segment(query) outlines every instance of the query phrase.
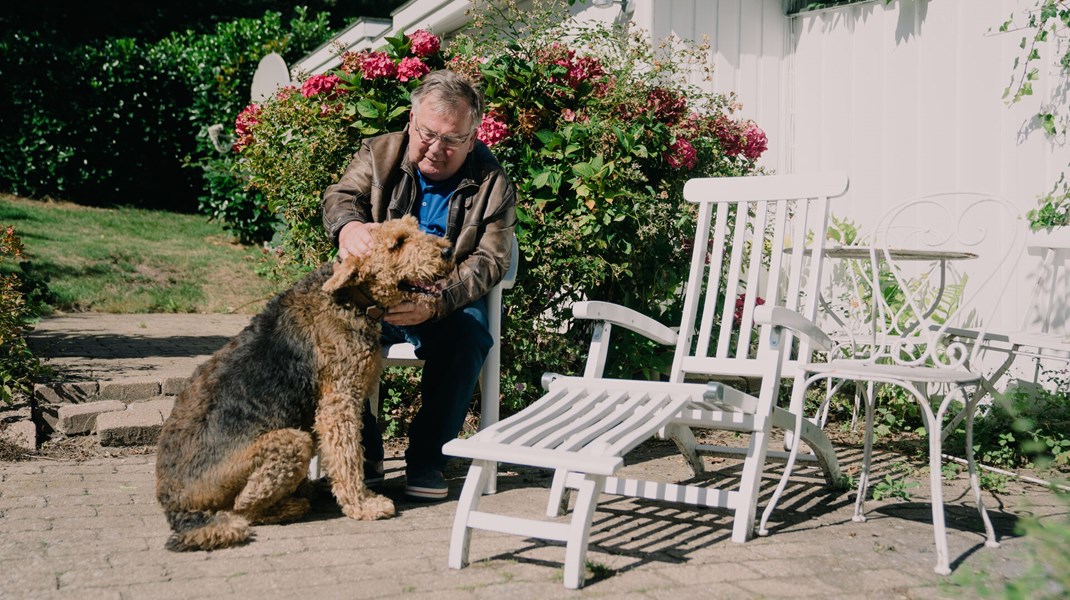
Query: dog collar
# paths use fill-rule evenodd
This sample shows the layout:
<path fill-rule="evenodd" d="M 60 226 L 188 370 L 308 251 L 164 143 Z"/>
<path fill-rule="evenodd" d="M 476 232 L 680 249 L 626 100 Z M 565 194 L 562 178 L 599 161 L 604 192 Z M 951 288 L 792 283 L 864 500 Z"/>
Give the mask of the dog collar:
<path fill-rule="evenodd" d="M 380 321 L 385 315 L 386 311 L 383 307 L 379 306 L 369 294 L 360 288 L 357 287 L 352 289 L 355 293 L 354 298 L 359 307 L 364 309 L 366 315 L 370 318 L 376 321 Z"/>

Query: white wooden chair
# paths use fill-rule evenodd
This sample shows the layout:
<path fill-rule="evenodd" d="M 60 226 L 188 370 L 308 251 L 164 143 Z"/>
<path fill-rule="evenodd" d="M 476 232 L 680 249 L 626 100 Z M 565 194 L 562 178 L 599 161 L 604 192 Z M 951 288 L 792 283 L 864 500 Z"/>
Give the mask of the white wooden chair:
<path fill-rule="evenodd" d="M 511 245 L 511 257 L 509 267 L 506 274 L 501 281 L 489 291 L 487 296 L 488 318 L 488 328 L 494 342 L 484 363 L 480 376 L 480 430 L 499 420 L 500 396 L 501 332 L 503 308 L 502 303 L 503 291 L 514 287 L 519 267 L 519 248 L 514 234 Z M 406 342 L 382 346 L 382 366 L 422 367 L 423 361 L 416 357 L 414 345 Z M 309 479 L 316 480 L 323 476 L 318 453 L 312 460 L 309 471 Z M 378 416 L 380 405 L 377 387 L 374 394 L 369 400 L 374 415 Z M 496 477 L 491 476 L 486 493 L 494 493 L 496 489 Z"/>
<path fill-rule="evenodd" d="M 1017 264 L 1022 248 L 1022 225 L 1017 210 L 1004 200 L 983 194 L 939 194 L 908 202 L 892 209 L 881 220 L 868 253 L 869 273 L 864 305 L 872 328 L 866 350 L 851 357 L 832 356 L 827 362 L 803 364 L 803 388 L 824 379 L 847 380 L 866 383 L 864 455 L 853 519 L 864 522 L 864 503 L 868 487 L 873 434 L 874 385 L 889 384 L 902 388 L 918 402 L 929 437 L 930 479 L 937 573 L 950 573 L 942 497 L 941 449 L 948 432 L 964 418 L 966 430 L 966 453 L 972 490 L 986 531 L 986 546 L 998 546 L 981 495 L 972 449 L 972 423 L 977 404 L 991 388 L 987 381 L 1005 365 L 986 363 L 985 348 L 1009 271 Z M 775 505 L 791 471 L 793 447 L 782 480 L 766 509 L 770 511 Z M 945 273 L 952 261 L 962 260 L 955 268 L 966 275 L 950 283 Z"/>
<path fill-rule="evenodd" d="M 734 515 L 732 540 L 742 542 L 752 536 L 758 497 L 773 426 L 800 432 L 831 483 L 840 479 L 837 460 L 824 433 L 807 420 L 799 424 L 790 412 L 776 406 L 782 373 L 790 376 L 799 360 L 808 360 L 812 342 L 804 338 L 795 346 L 782 328 L 755 323 L 755 307 L 760 296 L 768 306 L 784 307 L 813 317 L 829 200 L 847 189 L 847 177 L 841 173 L 691 180 L 684 188 L 684 197 L 699 207 L 682 319 L 678 332 L 624 307 L 598 302 L 581 302 L 572 307 L 575 318 L 597 321 L 583 377 L 543 376 L 547 394 L 518 413 L 466 439 L 453 440 L 444 447 L 446 454 L 473 459 L 455 515 L 449 558 L 451 568 L 461 568 L 467 563 L 472 529 L 482 529 L 566 543 L 564 584 L 573 589 L 581 586 L 592 519 L 601 493 L 681 502 L 699 506 L 730 509 Z M 696 473 L 704 471 L 700 454 L 725 450 L 697 444 L 690 427 L 715 428 L 751 434 L 748 448 L 740 449 L 745 464 L 738 490 L 617 478 L 625 454 L 656 434 L 673 438 Z M 498 461 L 555 470 L 555 474 L 546 513 L 551 519 L 562 513 L 566 489 L 577 491 L 571 521 L 562 523 L 480 511 L 479 504 Z M 677 349 L 668 381 L 615 380 L 602 377 L 611 331 L 619 325 Z M 761 379 L 757 398 L 713 380 L 721 377 Z M 798 353 L 777 353 L 779 346 L 794 346 Z"/>

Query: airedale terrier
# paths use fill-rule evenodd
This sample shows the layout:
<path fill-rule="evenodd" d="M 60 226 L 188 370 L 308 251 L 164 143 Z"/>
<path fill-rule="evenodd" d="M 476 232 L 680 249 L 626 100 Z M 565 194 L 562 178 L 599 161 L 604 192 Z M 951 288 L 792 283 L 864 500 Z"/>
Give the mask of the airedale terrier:
<path fill-rule="evenodd" d="M 179 396 L 160 434 L 157 450 L 157 495 L 173 532 L 165 546 L 174 551 L 208 550 L 241 544 L 252 537 L 250 524 L 291 522 L 309 512 L 309 500 L 295 493 L 304 480 L 317 442 L 335 497 L 347 516 L 364 521 L 394 516 L 392 501 L 367 489 L 363 480 L 363 452 L 360 437 L 363 405 L 381 374 L 380 319 L 386 309 L 403 301 L 427 302 L 432 293 L 429 285 L 450 270 L 447 240 L 420 232 L 414 217 L 388 221 L 376 229 L 372 254 L 324 265 L 270 301 L 250 325 L 195 371 L 189 385 Z"/>

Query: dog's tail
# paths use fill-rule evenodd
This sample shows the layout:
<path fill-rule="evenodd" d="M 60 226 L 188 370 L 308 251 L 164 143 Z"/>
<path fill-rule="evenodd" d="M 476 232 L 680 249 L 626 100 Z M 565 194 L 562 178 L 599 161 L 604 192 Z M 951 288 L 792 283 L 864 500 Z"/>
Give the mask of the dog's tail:
<path fill-rule="evenodd" d="M 249 522 L 243 517 L 232 512 L 192 511 L 170 512 L 166 516 L 174 532 L 166 542 L 165 548 L 172 551 L 213 550 L 243 544 L 252 538 L 252 532 Z"/>

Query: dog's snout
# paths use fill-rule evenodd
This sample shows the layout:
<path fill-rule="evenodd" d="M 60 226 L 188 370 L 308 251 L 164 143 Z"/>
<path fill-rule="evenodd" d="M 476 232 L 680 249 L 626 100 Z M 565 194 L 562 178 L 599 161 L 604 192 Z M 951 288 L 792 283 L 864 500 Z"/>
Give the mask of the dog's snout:
<path fill-rule="evenodd" d="M 451 261 L 453 256 L 453 247 L 442 248 L 442 256 L 443 260 L 447 261 Z"/>

